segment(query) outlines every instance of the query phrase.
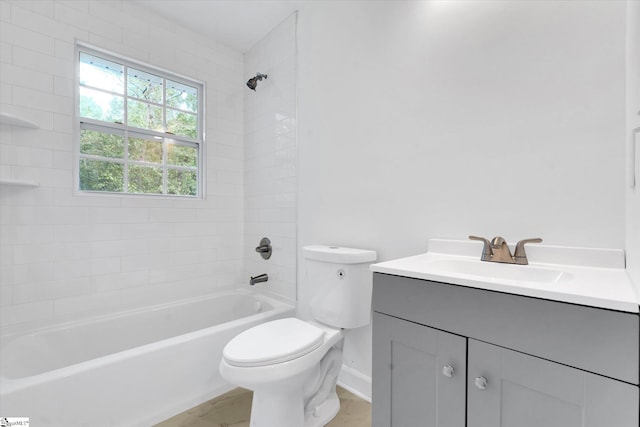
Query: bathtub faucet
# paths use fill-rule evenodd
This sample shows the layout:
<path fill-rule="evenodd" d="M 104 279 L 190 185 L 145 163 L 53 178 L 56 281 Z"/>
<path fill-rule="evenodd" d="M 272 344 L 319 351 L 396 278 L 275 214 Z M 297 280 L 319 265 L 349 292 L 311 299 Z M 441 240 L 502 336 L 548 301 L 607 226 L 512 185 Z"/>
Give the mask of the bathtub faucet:
<path fill-rule="evenodd" d="M 250 285 L 252 286 L 256 284 L 256 283 L 267 282 L 268 280 L 268 276 L 265 272 L 265 274 L 261 274 L 257 276 L 253 277 L 253 275 L 250 279 Z"/>

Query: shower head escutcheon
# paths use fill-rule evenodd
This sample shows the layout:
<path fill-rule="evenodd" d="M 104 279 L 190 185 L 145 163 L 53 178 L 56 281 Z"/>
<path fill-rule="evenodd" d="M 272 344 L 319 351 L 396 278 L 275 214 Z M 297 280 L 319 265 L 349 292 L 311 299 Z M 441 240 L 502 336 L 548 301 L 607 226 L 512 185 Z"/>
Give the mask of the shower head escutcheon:
<path fill-rule="evenodd" d="M 248 80 L 246 84 L 251 90 L 256 91 L 257 82 L 267 78 L 268 76 L 264 74 L 258 72 L 255 77 L 252 78 Z"/>

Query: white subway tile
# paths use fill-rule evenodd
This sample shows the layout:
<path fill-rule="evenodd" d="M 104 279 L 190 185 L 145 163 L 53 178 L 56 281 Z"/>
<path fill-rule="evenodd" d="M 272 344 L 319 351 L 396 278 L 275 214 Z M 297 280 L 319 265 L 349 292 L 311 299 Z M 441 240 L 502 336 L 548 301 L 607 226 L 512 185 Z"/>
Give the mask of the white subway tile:
<path fill-rule="evenodd" d="M 137 255 L 129 255 L 121 257 L 121 266 L 122 272 L 146 271 L 151 270 L 152 261 L 156 259 L 149 254 L 141 254 Z"/>
<path fill-rule="evenodd" d="M 72 58 L 64 59 L 51 56 L 23 48 L 19 46 L 13 46 L 12 51 L 12 61 L 14 65 L 36 71 L 43 70 L 47 70 L 53 75 L 55 75 L 69 78 L 73 76 L 74 70 L 74 63 Z"/>
<path fill-rule="evenodd" d="M 56 57 L 62 59 L 71 61 L 75 60 L 75 46 L 73 42 L 65 41 L 59 39 L 55 39 L 54 44 L 54 52 Z"/>
<path fill-rule="evenodd" d="M 69 170 L 73 170 L 74 166 L 73 162 L 74 156 L 71 152 L 61 151 L 52 151 L 52 163 L 51 167 L 55 169 Z"/>
<path fill-rule="evenodd" d="M 42 282 L 53 280 L 54 272 L 54 262 L 36 262 L 27 264 L 27 278 L 26 276 L 27 283 L 31 283 Z"/>
<path fill-rule="evenodd" d="M 89 225 L 55 225 L 55 241 L 63 243 L 68 242 L 82 242 L 106 240 L 116 240 L 121 238 L 121 224 L 93 224 Z"/>
<path fill-rule="evenodd" d="M 71 181 L 69 181 L 69 185 L 65 188 L 54 188 L 54 205 L 59 206 L 83 206 L 106 207 L 116 207 L 121 206 L 121 197 L 108 197 L 87 193 L 80 193 L 74 194 L 71 188 Z M 54 168 L 56 160 L 55 155 L 54 156 Z M 67 153 L 72 156 L 74 154 Z"/>
<path fill-rule="evenodd" d="M 85 0 L 55 0 L 57 4 L 61 4 L 74 9 L 85 14 L 89 13 L 89 2 Z"/>
<path fill-rule="evenodd" d="M 120 224 L 143 223 L 148 222 L 149 218 L 149 209 L 145 208 L 128 208 L 123 207 L 117 208 L 104 207 L 102 208 L 92 208 L 91 216 L 94 223 L 116 223 Z"/>
<path fill-rule="evenodd" d="M 96 294 L 78 296 L 56 299 L 54 302 L 54 312 L 56 317 L 62 317 L 88 315 L 93 315 L 105 313 L 118 307 L 121 300 L 119 291 L 103 292 Z"/>
<path fill-rule="evenodd" d="M 2 40 L 0 43 L 0 62 L 5 63 L 11 63 L 12 61 L 12 47 L 10 44 L 6 43 Z"/>
<path fill-rule="evenodd" d="M 12 87 L 10 84 L 4 83 L 0 83 L 0 103 L 12 103 Z"/>
<path fill-rule="evenodd" d="M 14 245 L 12 254 L 13 256 L 13 264 L 22 264 L 35 263 L 50 262 L 54 260 L 56 253 L 56 245 L 52 243 L 51 244 L 23 245 Z"/>
<path fill-rule="evenodd" d="M 91 276 L 92 270 L 92 265 L 85 260 L 73 260 L 69 261 L 57 261 L 54 265 L 54 275 L 53 279 L 58 281 L 83 277 L 87 277 Z"/>
<path fill-rule="evenodd" d="M 53 17 L 54 5 L 54 0 L 14 0 L 9 3 L 12 3 L 14 9 L 18 7 L 30 10 L 38 14 L 50 17 Z"/>
<path fill-rule="evenodd" d="M 76 279 L 69 279 L 62 281 L 53 281 L 42 284 L 41 289 L 44 299 L 57 299 L 78 296 L 90 293 L 92 289 L 92 281 L 88 278 L 78 278 Z"/>
<path fill-rule="evenodd" d="M 11 305 L 13 300 L 13 287 L 9 286 L 0 286 L 0 307 L 3 307 Z"/>
<path fill-rule="evenodd" d="M 69 138 L 71 139 L 71 135 L 74 130 L 75 123 L 72 115 L 64 114 L 54 113 L 54 130 L 58 132 L 65 133 L 69 134 Z"/>
<path fill-rule="evenodd" d="M 28 322 L 34 322 L 40 320 L 53 319 L 53 301 L 41 301 L 39 302 L 13 305 L 5 307 L 0 312 L 0 325 L 4 327 L 5 326 Z"/>
<path fill-rule="evenodd" d="M 91 254 L 91 244 L 88 242 L 66 242 L 62 243 L 57 243 L 53 246 L 55 247 L 54 261 L 64 261 L 81 260 L 85 260 L 89 258 Z"/>
<path fill-rule="evenodd" d="M 53 93 L 53 86 L 51 81 L 51 93 L 50 93 L 19 86 L 13 86 L 13 104 L 19 106 L 66 114 L 73 115 L 73 99 L 70 97 L 55 95 Z"/>
<path fill-rule="evenodd" d="M 0 21 L 5 22 L 10 22 L 11 18 L 11 8 L 10 3 L 6 1 L 2 1 L 1 3 L 0 1 Z"/>
<path fill-rule="evenodd" d="M 2 226 L 2 241 L 11 244 L 49 243 L 54 241 L 54 226 L 50 225 L 29 225 L 27 226 L 21 225 Z"/>
<path fill-rule="evenodd" d="M 191 209 L 169 208 L 149 208 L 149 222 L 197 222 L 197 212 L 195 212 Z"/>
<path fill-rule="evenodd" d="M 19 7 L 14 3 L 12 9 L 11 23 L 47 35 L 53 38 L 69 42 L 73 42 L 75 39 L 88 40 L 88 31 L 56 21 L 52 16 L 48 16 Z M 46 1 L 35 1 L 32 3 L 45 5 L 52 2 Z M 22 4 L 21 0 L 18 4 Z"/>
<path fill-rule="evenodd" d="M 148 272 L 144 270 L 134 272 L 114 274 L 98 276 L 93 278 L 93 283 L 94 289 L 98 292 L 102 292 L 128 288 L 140 287 L 146 285 L 148 282 Z"/>
<path fill-rule="evenodd" d="M 91 276 L 94 277 L 99 275 L 119 273 L 121 270 L 121 259 L 118 257 L 110 257 L 106 258 L 95 258 L 91 259 L 90 263 L 91 267 Z"/>
<path fill-rule="evenodd" d="M 46 35 L 9 23 L 4 23 L 0 27 L 0 36 L 3 41 L 10 44 L 43 53 L 52 56 L 54 55 L 54 40 Z"/>
<path fill-rule="evenodd" d="M 3 159 L 3 163 L 7 161 L 14 165 L 20 165 L 38 168 L 51 168 L 53 156 L 51 150 L 46 150 L 34 148 L 18 146 L 2 146 L 1 155 L 7 157 Z"/>
<path fill-rule="evenodd" d="M 25 117 L 37 123 L 42 123 L 46 120 L 47 129 L 31 129 L 27 132 L 13 132 L 13 141 L 14 145 L 64 151 L 72 151 L 73 145 L 73 138 L 70 134 L 52 131 L 54 113 L 40 110 L 24 109 L 19 110 L 16 106 L 15 111 L 23 111 L 22 117 Z"/>
<path fill-rule="evenodd" d="M 41 185 L 47 187 L 68 189 L 72 187 L 73 179 L 72 171 L 59 169 L 44 168 L 41 169 L 40 178 Z"/>
<path fill-rule="evenodd" d="M 138 224 L 122 224 L 122 237 L 125 239 L 137 239 L 160 238 L 173 237 L 175 225 L 170 223 L 140 223 Z"/>
<path fill-rule="evenodd" d="M 113 22 L 109 22 L 98 17 L 89 15 L 87 11 L 77 9 L 59 2 L 55 4 L 55 17 L 57 21 L 88 31 L 90 34 L 94 34 L 120 42 L 122 41 L 122 30 Z M 108 19 L 110 17 L 104 17 Z"/>
<path fill-rule="evenodd" d="M 14 208 L 14 220 L 16 224 L 23 225 L 52 224 L 88 224 L 90 217 L 90 208 L 64 207 L 32 206 L 19 206 Z"/>

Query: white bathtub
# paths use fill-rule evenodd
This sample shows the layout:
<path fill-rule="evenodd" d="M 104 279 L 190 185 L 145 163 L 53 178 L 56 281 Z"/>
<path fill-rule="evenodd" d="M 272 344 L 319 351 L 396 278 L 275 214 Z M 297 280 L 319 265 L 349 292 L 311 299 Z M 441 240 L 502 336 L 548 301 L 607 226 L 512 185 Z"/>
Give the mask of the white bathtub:
<path fill-rule="evenodd" d="M 266 321 L 294 315 L 294 307 L 272 299 L 244 292 L 230 292 L 207 296 L 40 330 L 19 336 L 3 337 L 0 359 L 0 417 L 29 417 L 31 425 L 59 427 L 80 426 L 134 426 L 147 427 L 232 389 L 219 375 L 218 369 L 223 347 L 231 338 L 247 328 Z"/>

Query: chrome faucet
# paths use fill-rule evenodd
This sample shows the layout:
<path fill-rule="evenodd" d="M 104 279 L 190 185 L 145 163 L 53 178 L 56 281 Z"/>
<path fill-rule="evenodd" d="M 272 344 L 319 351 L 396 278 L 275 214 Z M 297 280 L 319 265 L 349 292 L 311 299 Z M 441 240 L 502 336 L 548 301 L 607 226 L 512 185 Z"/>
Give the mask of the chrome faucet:
<path fill-rule="evenodd" d="M 268 276 L 265 272 L 265 274 L 261 274 L 257 276 L 253 277 L 253 275 L 250 279 L 250 285 L 253 286 L 257 283 L 267 282 L 268 280 Z"/>
<path fill-rule="evenodd" d="M 512 255 L 505 239 L 499 236 L 495 237 L 490 241 L 483 237 L 473 236 L 469 236 L 469 239 L 474 240 L 478 240 L 484 242 L 483 251 L 481 258 L 482 261 L 508 263 L 512 264 L 527 265 L 528 261 L 525 250 L 525 243 L 538 243 L 543 242 L 541 238 L 524 239 L 518 242 L 516 245 L 515 255 Z"/>

